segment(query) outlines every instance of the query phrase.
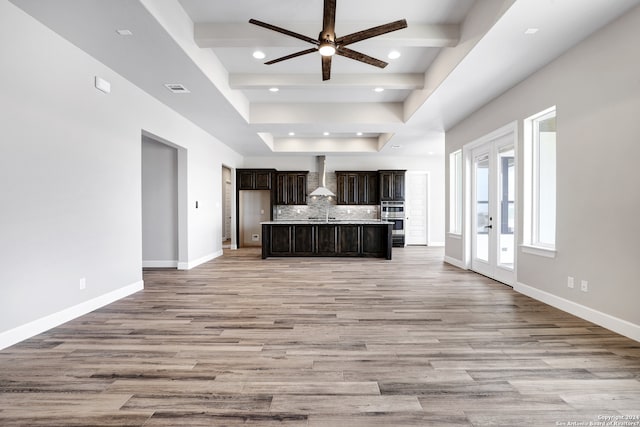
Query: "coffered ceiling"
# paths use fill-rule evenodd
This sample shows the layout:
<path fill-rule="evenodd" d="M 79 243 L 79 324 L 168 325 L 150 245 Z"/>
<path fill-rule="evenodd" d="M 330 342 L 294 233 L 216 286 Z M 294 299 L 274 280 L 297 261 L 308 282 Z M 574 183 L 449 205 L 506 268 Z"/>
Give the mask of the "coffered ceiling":
<path fill-rule="evenodd" d="M 499 95 L 585 37 L 640 2 L 635 0 L 337 0 L 336 27 L 337 37 L 400 19 L 407 19 L 408 28 L 349 45 L 353 49 L 390 63 L 383 69 L 338 56 L 333 59 L 331 79 L 323 83 L 320 54 L 313 53 L 271 65 L 263 62 L 312 47 L 304 41 L 249 24 L 251 17 L 316 39 L 322 27 L 323 0 L 10 0 L 19 7 L 162 102 L 188 118 L 243 155 L 276 155 L 280 153 L 349 154 L 422 156 L 443 154 L 443 132 L 480 106 Z M 165 84 L 182 84 L 189 93 L 172 93 Z M 256 51 L 264 52 L 265 59 L 253 58 Z M 391 52 L 400 53 L 398 58 L 388 59 Z"/>

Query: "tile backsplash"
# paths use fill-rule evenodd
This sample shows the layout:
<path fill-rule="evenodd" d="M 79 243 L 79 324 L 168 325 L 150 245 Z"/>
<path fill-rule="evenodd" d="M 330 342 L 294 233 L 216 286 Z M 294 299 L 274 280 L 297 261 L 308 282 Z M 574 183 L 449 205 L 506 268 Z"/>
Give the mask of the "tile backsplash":
<path fill-rule="evenodd" d="M 334 198 L 329 199 L 325 197 L 313 197 L 307 196 L 307 205 L 278 205 L 274 206 L 274 220 L 305 220 L 311 218 L 326 218 L 328 212 L 328 217 L 342 220 L 357 219 L 380 219 L 380 205 L 337 205 Z M 307 177 L 307 195 L 319 186 L 319 174 L 316 172 L 310 172 Z M 336 173 L 326 173 L 325 179 L 327 188 L 336 194 L 337 191 Z"/>

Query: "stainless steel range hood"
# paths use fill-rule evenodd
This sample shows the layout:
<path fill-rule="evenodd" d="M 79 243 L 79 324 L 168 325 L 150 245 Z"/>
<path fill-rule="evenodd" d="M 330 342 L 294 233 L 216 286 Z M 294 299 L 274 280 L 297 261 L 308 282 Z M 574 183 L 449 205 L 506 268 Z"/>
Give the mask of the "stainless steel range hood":
<path fill-rule="evenodd" d="M 322 197 L 335 197 L 335 194 L 329 190 L 326 186 L 326 156 L 317 156 L 317 170 L 318 168 L 320 186 L 310 193 L 310 196 L 315 197 L 319 196 Z"/>

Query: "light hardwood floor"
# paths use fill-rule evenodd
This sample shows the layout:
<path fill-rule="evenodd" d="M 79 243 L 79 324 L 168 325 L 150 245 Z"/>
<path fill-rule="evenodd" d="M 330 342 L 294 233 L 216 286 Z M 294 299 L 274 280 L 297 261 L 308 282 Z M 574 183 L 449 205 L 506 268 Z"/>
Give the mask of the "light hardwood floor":
<path fill-rule="evenodd" d="M 514 292 L 511 288 L 470 272 L 444 264 L 442 248 L 412 247 L 394 250 L 392 261 L 373 259 L 261 259 L 258 249 L 226 251 L 224 256 L 190 271 L 157 270 L 144 272 L 145 290 L 24 342 L 0 352 L 0 425 L 267 426 L 544 426 L 605 421 L 602 416 L 640 416 L 640 344 Z"/>

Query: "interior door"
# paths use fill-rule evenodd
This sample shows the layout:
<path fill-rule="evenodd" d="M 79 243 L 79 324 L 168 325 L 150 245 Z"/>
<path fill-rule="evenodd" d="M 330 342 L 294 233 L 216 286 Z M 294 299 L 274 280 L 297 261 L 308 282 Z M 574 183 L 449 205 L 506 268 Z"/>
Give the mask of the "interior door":
<path fill-rule="evenodd" d="M 472 230 L 471 249 L 472 258 L 471 263 L 472 270 L 512 286 L 515 281 L 515 249 L 515 220 L 516 168 L 513 132 L 477 146 L 472 152 L 471 219 Z"/>
<path fill-rule="evenodd" d="M 406 200 L 405 205 L 406 221 L 405 236 L 407 245 L 428 245 L 428 208 L 427 204 L 428 192 L 428 174 L 425 172 L 408 172 L 406 175 Z"/>

